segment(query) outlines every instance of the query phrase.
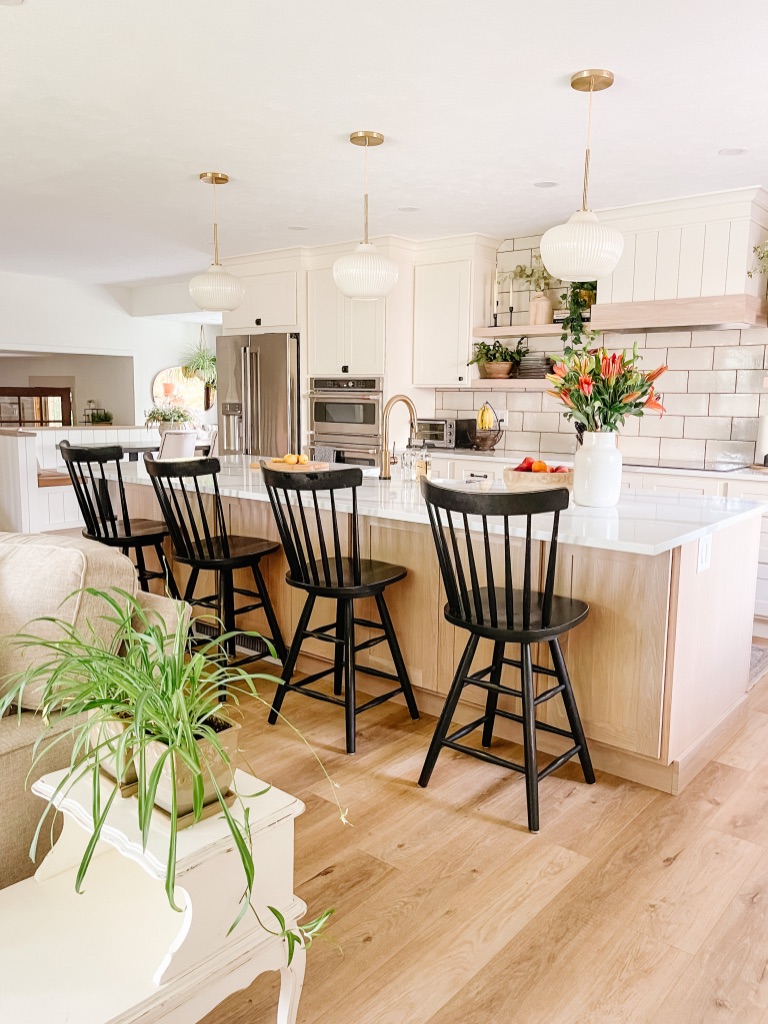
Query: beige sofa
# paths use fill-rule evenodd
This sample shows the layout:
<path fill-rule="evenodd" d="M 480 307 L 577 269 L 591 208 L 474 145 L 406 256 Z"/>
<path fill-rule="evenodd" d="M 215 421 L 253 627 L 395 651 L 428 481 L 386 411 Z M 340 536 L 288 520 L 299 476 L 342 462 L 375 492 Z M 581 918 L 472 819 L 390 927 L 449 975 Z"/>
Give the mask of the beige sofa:
<path fill-rule="evenodd" d="M 88 622 L 98 634 L 109 640 L 109 624 L 104 621 L 104 603 L 80 590 L 86 586 L 98 589 L 119 588 L 137 596 L 142 605 L 163 617 L 170 631 L 176 628 L 177 606 L 170 600 L 138 591 L 135 570 L 130 560 L 117 551 L 84 539 L 44 534 L 22 534 L 0 533 L 0 638 L 12 636 L 40 616 L 55 616 L 83 629 Z M 40 694 L 26 690 L 22 715 L 13 714 L 0 719 L 0 889 L 29 876 L 36 870 L 28 852 L 44 803 L 30 792 L 31 779 L 27 780 L 33 757 L 33 746 L 41 731 L 41 717 L 35 712 Z M 5 678 L 21 669 L 34 652 L 22 652 L 0 639 L 0 693 Z M 36 769 L 36 776 L 66 766 L 70 753 L 64 741 Z M 49 825 L 45 825 L 38 848 L 37 864 L 48 851 Z M 27 630 L 39 636 L 52 635 L 53 625 L 36 623 Z"/>

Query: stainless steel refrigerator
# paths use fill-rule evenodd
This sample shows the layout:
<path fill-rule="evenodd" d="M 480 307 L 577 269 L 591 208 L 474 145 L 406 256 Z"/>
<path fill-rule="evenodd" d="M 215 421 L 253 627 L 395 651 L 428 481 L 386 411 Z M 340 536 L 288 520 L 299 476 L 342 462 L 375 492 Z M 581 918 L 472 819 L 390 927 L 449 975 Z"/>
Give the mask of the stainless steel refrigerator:
<path fill-rule="evenodd" d="M 300 440 L 299 335 L 294 333 L 222 336 L 216 339 L 219 448 L 222 455 L 245 454 L 256 456 L 281 456 L 289 452 L 299 453 Z"/>

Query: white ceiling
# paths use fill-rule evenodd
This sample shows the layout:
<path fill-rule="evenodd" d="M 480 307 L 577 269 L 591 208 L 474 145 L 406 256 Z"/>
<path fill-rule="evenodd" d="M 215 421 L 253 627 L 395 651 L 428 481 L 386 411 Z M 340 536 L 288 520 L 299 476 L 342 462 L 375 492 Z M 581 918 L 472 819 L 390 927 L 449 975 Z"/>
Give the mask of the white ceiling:
<path fill-rule="evenodd" d="M 768 174 L 767 5 L 749 0 L 649 0 L 633 4 L 604 0 L 550 0 L 545 4 L 489 0 L 27 0 L 20 6 L 0 6 L 0 269 L 67 276 L 95 282 L 129 282 L 196 272 L 210 261 L 210 189 L 197 181 L 198 170 L 229 171 L 233 182 L 220 192 L 221 241 L 224 255 L 358 238 L 363 153 L 346 142 L 349 131 L 367 127 L 386 133 L 387 145 L 371 152 L 371 233 L 423 238 L 468 232 L 505 236 L 536 232 L 568 216 L 578 205 L 588 100 L 568 87 L 569 73 L 587 66 L 609 67 L 618 76 L 614 89 L 595 98 L 591 205 L 597 208 L 767 182 Z M 740 158 L 717 155 L 725 146 L 748 149 Z M 559 188 L 534 188 L 541 179 L 558 181 Z"/>

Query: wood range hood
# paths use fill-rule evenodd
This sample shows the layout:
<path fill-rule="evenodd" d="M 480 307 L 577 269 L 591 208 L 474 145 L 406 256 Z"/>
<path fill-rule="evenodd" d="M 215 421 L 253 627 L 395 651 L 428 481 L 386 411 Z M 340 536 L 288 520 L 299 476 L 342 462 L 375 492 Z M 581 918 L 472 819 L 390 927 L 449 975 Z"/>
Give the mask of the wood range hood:
<path fill-rule="evenodd" d="M 678 298 L 635 302 L 597 303 L 592 307 L 591 329 L 614 333 L 629 332 L 655 332 L 679 330 L 726 330 L 768 326 L 768 302 L 753 295 L 743 294 L 706 296 L 694 298 Z"/>

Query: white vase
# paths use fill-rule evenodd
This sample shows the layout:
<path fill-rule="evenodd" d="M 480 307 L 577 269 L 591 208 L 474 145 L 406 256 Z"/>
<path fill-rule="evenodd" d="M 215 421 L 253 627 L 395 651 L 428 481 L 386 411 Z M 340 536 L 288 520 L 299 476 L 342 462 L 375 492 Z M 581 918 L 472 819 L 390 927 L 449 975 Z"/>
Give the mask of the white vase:
<path fill-rule="evenodd" d="M 538 325 L 551 324 L 553 321 L 553 307 L 549 298 L 542 292 L 534 292 L 530 300 L 529 307 L 529 319 L 531 325 Z"/>
<path fill-rule="evenodd" d="M 578 447 L 574 457 L 574 482 L 573 493 L 576 504 L 584 506 L 602 508 L 615 506 L 619 500 L 621 489 L 622 465 L 622 456 L 616 445 L 616 434 L 612 432 L 585 432 L 582 436 L 583 443 Z"/>

